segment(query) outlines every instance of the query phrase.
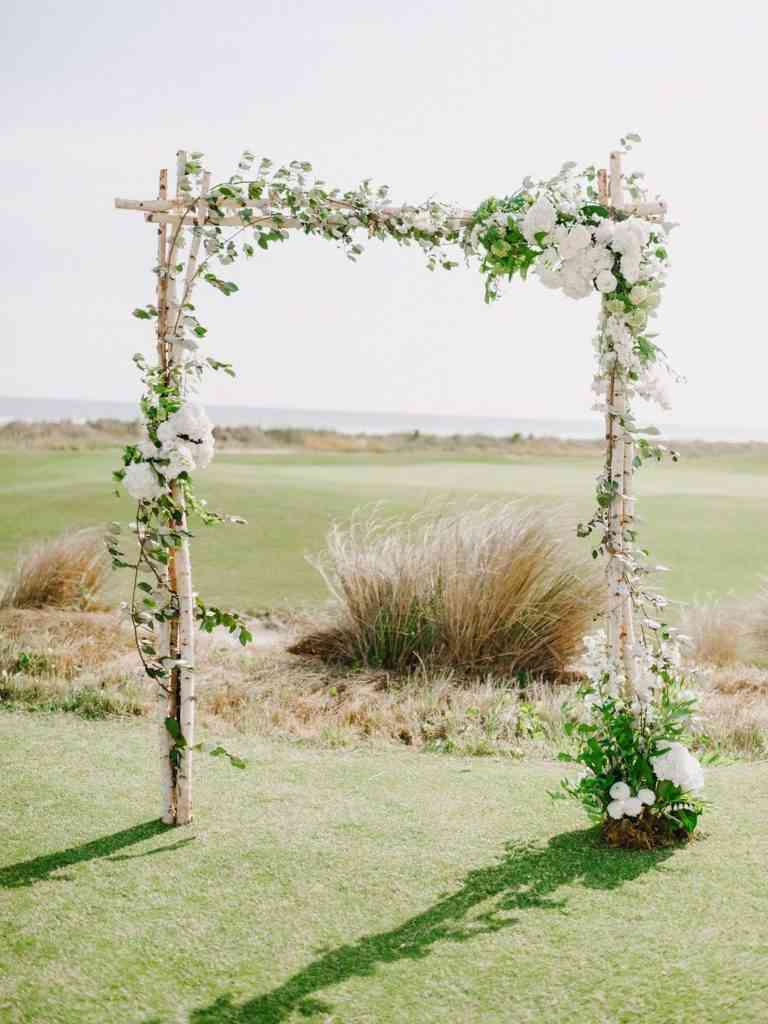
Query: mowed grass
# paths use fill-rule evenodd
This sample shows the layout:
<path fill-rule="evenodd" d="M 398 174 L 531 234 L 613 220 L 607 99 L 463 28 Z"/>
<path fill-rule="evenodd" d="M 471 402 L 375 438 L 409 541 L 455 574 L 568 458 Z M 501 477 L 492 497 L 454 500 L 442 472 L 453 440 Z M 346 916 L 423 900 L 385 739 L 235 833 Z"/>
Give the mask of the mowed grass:
<path fill-rule="evenodd" d="M 299 453 L 295 454 L 222 454 L 199 479 L 199 490 L 213 508 L 246 516 L 247 527 L 199 529 L 195 546 L 196 584 L 209 598 L 251 609 L 322 600 L 325 586 L 304 557 L 320 549 L 331 520 L 347 520 L 356 508 L 380 503 L 383 516 L 409 514 L 447 502 L 464 503 L 473 499 L 515 499 L 561 506 L 574 524 L 591 512 L 597 457 L 402 455 Z M 650 546 L 655 560 L 672 567 L 661 583 L 676 600 L 751 595 L 768 569 L 764 523 L 768 489 L 768 459 L 755 455 L 691 457 L 677 465 L 647 466 L 638 475 L 641 540 Z M 109 452 L 28 452 L 0 452 L 0 497 L 3 525 L 0 541 L 0 575 L 9 573 L 19 545 L 66 529 L 131 518 L 131 502 L 114 497 L 109 478 L 118 456 Z"/>
<path fill-rule="evenodd" d="M 767 766 L 738 764 L 709 770 L 708 790 L 713 802 L 702 839 L 676 851 L 629 853 L 600 847 L 576 806 L 553 804 L 545 794 L 561 774 L 558 766 L 395 752 L 326 751 L 250 738 L 236 741 L 251 763 L 244 772 L 210 759 L 198 761 L 195 824 L 175 831 L 157 823 L 156 730 L 145 723 L 85 722 L 65 716 L 0 715 L 0 764 L 5 782 L 0 821 L 0 1019 L 6 1024 L 279 1024 L 433 1024 L 437 1022 L 627 1024 L 756 1024 L 765 1020 L 768 900 L 765 876 L 768 821 Z"/>

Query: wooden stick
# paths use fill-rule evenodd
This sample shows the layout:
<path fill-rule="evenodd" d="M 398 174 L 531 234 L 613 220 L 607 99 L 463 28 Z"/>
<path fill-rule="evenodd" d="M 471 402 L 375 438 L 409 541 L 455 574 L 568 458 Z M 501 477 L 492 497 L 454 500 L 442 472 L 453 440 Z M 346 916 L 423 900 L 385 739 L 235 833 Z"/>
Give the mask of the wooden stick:
<path fill-rule="evenodd" d="M 610 169 L 610 175 L 609 182 L 611 205 L 616 210 L 623 210 L 627 209 L 624 199 L 622 180 L 622 154 L 618 151 L 612 151 L 610 155 L 609 165 Z"/>
<path fill-rule="evenodd" d="M 597 172 L 598 192 L 598 199 L 600 204 L 605 207 L 609 207 L 608 173 L 606 169 L 601 169 Z"/>
<path fill-rule="evenodd" d="M 182 734 L 186 742 L 180 761 L 177 784 L 177 824 L 182 825 L 192 821 L 192 790 L 193 760 L 192 747 L 194 743 L 196 702 L 195 687 L 195 609 L 189 539 L 185 536 L 176 554 L 177 578 L 180 614 L 180 656 L 188 665 L 180 669 L 180 695 L 179 718 Z M 201 236 L 198 232 L 193 237 L 187 262 L 181 306 L 189 302 L 196 279 Z M 198 201 L 198 214 L 204 217 L 206 201 L 201 197 Z M 205 174 L 202 184 L 202 195 L 206 193 L 210 183 L 210 175 Z M 177 501 L 184 508 L 184 494 L 177 486 Z M 176 359 L 183 359 L 183 351 L 176 345 Z M 187 527 L 186 509 L 184 509 L 184 528 Z"/>
<path fill-rule="evenodd" d="M 175 821 L 175 774 L 171 760 L 172 738 L 165 726 L 165 718 L 172 714 L 170 695 L 160 690 L 158 703 L 161 798 L 161 818 L 164 823 L 171 824 Z M 165 274 L 167 241 L 167 227 L 161 224 L 157 230 L 157 261 L 158 265 L 157 284 L 157 303 L 158 315 L 156 325 L 158 363 L 162 370 L 167 371 L 167 346 L 165 339 L 168 319 L 167 296 L 167 278 Z M 163 622 L 158 631 L 158 653 L 161 659 L 170 657 L 171 649 L 169 623 Z M 159 174 L 158 202 L 164 202 L 167 198 L 167 169 L 162 169 Z"/>
<path fill-rule="evenodd" d="M 151 223 L 177 224 L 181 219 L 179 208 L 190 209 L 195 203 L 186 198 L 176 202 L 170 201 L 114 199 L 115 207 L 119 209 L 145 212 L 145 219 Z M 629 214 L 649 219 L 662 217 L 667 213 L 667 204 L 661 201 L 638 203 L 625 203 L 620 207 L 613 206 Z M 228 199 L 216 199 L 216 205 L 222 209 L 246 209 L 256 212 L 263 210 L 263 206 L 247 202 L 244 206 L 236 200 Z M 232 226 L 247 223 L 237 216 L 218 217 L 210 212 L 202 223 L 211 225 Z M 411 212 L 414 207 L 386 207 L 378 211 L 383 218 L 397 218 Z M 455 216 L 449 218 L 464 226 L 474 219 L 473 211 L 463 210 L 456 212 Z M 353 211 L 357 208 L 353 204 L 337 202 L 337 208 Z M 254 216 L 252 223 L 271 221 L 271 216 Z M 300 226 L 302 221 L 286 219 L 285 226 Z M 196 219 L 188 218 L 185 223 L 199 223 Z M 602 203 L 607 206 L 607 195 Z"/>
<path fill-rule="evenodd" d="M 622 621 L 623 639 L 623 656 L 626 684 L 626 696 L 634 695 L 636 681 L 635 632 L 634 609 L 631 591 L 624 596 Z M 633 529 L 634 519 L 634 504 L 635 500 L 633 495 L 635 446 L 631 434 L 625 437 L 622 483 L 623 497 L 622 522 L 621 526 L 623 539 Z"/>

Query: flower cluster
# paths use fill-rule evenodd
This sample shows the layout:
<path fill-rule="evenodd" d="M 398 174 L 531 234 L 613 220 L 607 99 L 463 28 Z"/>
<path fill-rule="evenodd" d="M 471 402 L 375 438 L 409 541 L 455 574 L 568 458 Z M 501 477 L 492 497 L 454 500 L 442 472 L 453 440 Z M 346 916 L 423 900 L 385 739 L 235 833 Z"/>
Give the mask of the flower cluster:
<path fill-rule="evenodd" d="M 585 658 L 580 667 L 584 680 L 578 692 L 579 702 L 566 708 L 566 734 L 575 742 L 575 750 L 560 755 L 560 760 L 582 766 L 582 772 L 575 780 L 563 779 L 561 794 L 577 798 L 596 821 L 631 819 L 659 837 L 679 832 L 692 833 L 703 807 L 698 795 L 704 784 L 703 767 L 684 743 L 696 706 L 696 695 L 686 688 L 678 666 L 679 654 L 675 637 L 668 633 L 659 638 L 655 649 L 643 649 L 640 668 L 647 685 L 644 699 L 623 697 L 623 681 L 610 656 L 604 633 L 585 638 Z"/>
<path fill-rule="evenodd" d="M 209 465 L 214 453 L 213 427 L 205 412 L 198 402 L 186 401 L 180 408 L 161 421 L 151 421 L 144 429 L 144 439 L 136 447 L 137 459 L 127 465 L 123 482 L 129 494 L 138 501 L 151 501 L 159 497 L 168 485 L 183 475 L 187 477 L 196 469 L 203 470 Z"/>
<path fill-rule="evenodd" d="M 703 770 L 698 760 L 680 742 L 671 742 L 660 754 L 650 760 L 654 773 L 659 780 L 668 780 L 683 791 L 697 793 L 703 788 L 704 782 Z"/>
<path fill-rule="evenodd" d="M 639 789 L 634 797 L 628 784 L 622 780 L 613 784 L 609 791 L 611 800 L 606 809 L 608 815 L 614 819 L 619 819 L 624 816 L 636 817 L 641 814 L 644 806 L 652 806 L 656 801 L 656 795 L 654 790 L 644 787 Z"/>

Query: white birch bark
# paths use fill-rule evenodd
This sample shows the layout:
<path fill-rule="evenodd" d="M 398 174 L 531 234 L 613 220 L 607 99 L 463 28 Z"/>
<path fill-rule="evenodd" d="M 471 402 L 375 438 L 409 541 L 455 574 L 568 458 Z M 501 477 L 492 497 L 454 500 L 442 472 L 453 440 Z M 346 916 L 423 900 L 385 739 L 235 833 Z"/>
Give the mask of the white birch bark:
<path fill-rule="evenodd" d="M 171 753 L 173 741 L 165 725 L 165 720 L 171 712 L 171 695 L 167 689 L 160 689 L 158 696 L 158 728 L 160 775 L 161 820 L 168 825 L 175 821 L 175 784 Z M 167 260 L 167 226 L 161 224 L 158 228 L 157 261 L 159 271 L 157 278 L 157 348 L 159 365 L 165 370 L 167 362 L 165 339 L 168 321 L 167 287 L 168 283 L 164 273 Z M 170 623 L 164 622 L 158 627 L 158 655 L 160 659 L 167 658 L 171 655 Z M 158 201 L 167 201 L 167 170 L 161 170 L 159 177 Z"/>
<path fill-rule="evenodd" d="M 176 585 L 179 607 L 178 631 L 179 635 L 179 656 L 184 665 L 177 669 L 179 707 L 178 712 L 180 728 L 185 744 L 180 756 L 176 782 L 176 822 L 179 826 L 192 821 L 192 786 L 193 754 L 191 748 L 194 743 L 195 725 L 195 630 L 194 599 L 189 541 L 185 535 L 175 554 Z M 190 248 L 180 303 L 182 307 L 190 298 L 195 279 L 200 242 L 200 233 L 194 233 Z M 187 383 L 184 367 L 185 352 L 181 346 L 174 344 L 173 359 L 182 372 L 181 383 L 182 394 L 186 393 Z M 182 529 L 187 530 L 187 519 L 183 489 L 176 482 L 172 489 L 175 501 L 182 510 Z M 177 156 L 177 182 L 183 177 L 187 154 L 182 151 Z M 173 323 L 175 332 L 180 333 L 180 314 L 178 308 Z M 206 174 L 203 185 L 203 193 L 207 192 L 211 178 Z"/>

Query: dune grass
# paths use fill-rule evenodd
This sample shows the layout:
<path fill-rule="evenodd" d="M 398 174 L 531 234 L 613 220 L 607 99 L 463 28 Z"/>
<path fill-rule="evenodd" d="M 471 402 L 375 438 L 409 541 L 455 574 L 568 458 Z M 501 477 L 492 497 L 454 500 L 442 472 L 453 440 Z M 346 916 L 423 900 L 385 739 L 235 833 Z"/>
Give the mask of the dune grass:
<path fill-rule="evenodd" d="M 179 831 L 156 822 L 155 729 L 146 723 L 100 722 L 9 713 L 0 717 L 0 758 L 5 782 L 0 824 L 0 1021 L 16 1024 L 182 1024 L 433 1024 L 437 1021 L 621 1024 L 642 1020 L 649 1024 L 755 1024 L 764 1020 L 767 898 L 764 878 L 768 807 L 765 765 L 732 765 L 710 770 L 708 792 L 714 802 L 701 840 L 675 852 L 628 853 L 600 848 L 577 807 L 550 803 L 545 791 L 559 776 L 558 766 L 369 751 L 324 751 L 254 739 L 238 741 L 251 766 L 241 773 L 209 759 L 198 764 L 196 823 Z"/>
<path fill-rule="evenodd" d="M 582 653 L 583 636 L 593 628 L 596 611 L 601 605 L 603 583 L 589 554 L 568 537 L 560 517 L 512 502 L 481 505 L 447 513 L 384 521 L 378 516 L 357 517 L 350 526 L 335 526 L 329 534 L 326 551 L 317 564 L 339 606 L 330 622 L 317 623 L 290 651 L 315 656 L 329 662 L 389 669 L 397 672 L 439 668 L 480 675 L 490 673 L 560 677 Z"/>
<path fill-rule="evenodd" d="M 198 488 L 214 507 L 245 515 L 249 524 L 242 528 L 200 530 L 195 547 L 196 581 L 208 598 L 256 609 L 286 603 L 316 602 L 326 597 L 324 583 L 303 556 L 320 551 L 332 520 L 347 521 L 356 508 L 382 501 L 388 515 L 408 515 L 449 499 L 460 505 L 476 495 L 483 500 L 520 498 L 561 506 L 573 523 L 590 512 L 597 457 L 422 454 L 318 453 L 221 455 L 200 479 Z M 686 458 L 679 466 L 648 466 L 638 476 L 642 538 L 650 544 L 654 557 L 674 569 L 662 581 L 670 596 L 680 599 L 753 595 L 768 567 L 768 556 L 762 561 L 764 508 L 768 492 L 768 466 L 763 455 L 724 455 Z M 19 546 L 74 528 L 132 517 L 130 501 L 113 497 L 109 479 L 115 452 L 0 451 L 0 497 L 4 512 L 4 527 L 0 541 L 0 575 L 10 575 Z M 113 596 L 125 594 L 118 581 L 113 581 Z"/>

